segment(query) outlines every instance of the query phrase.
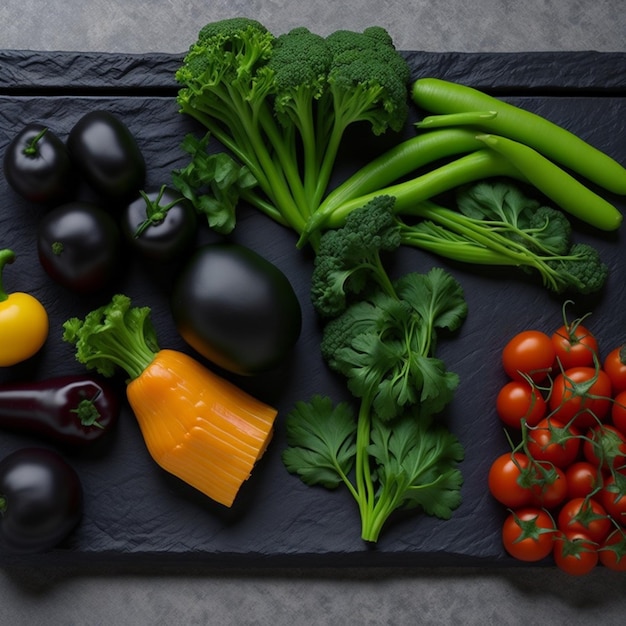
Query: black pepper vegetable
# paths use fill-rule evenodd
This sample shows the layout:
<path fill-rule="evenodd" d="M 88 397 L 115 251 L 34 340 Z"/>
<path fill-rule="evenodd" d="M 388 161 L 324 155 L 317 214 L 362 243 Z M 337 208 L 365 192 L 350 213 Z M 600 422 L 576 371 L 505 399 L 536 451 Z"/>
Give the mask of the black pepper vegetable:
<path fill-rule="evenodd" d="M 83 492 L 80 478 L 72 466 L 57 451 L 41 448 L 23 448 L 13 452 L 0 461 L 0 533 L 5 550 L 15 553 L 38 553 L 51 550 L 69 536 L 81 519 L 83 508 Z"/>
<path fill-rule="evenodd" d="M 78 120 L 69 133 L 67 145 L 71 159 L 91 187 L 102 196 L 115 200 L 125 200 L 135 195 L 143 186 L 146 173 L 146 166 L 144 158 L 134 136 L 124 122 L 108 111 L 96 110 L 88 113 Z"/>
<path fill-rule="evenodd" d="M 274 369 L 288 357 L 300 335 L 302 322 L 301 307 L 290 282 L 278 267 L 252 250 L 237 244 L 224 242 L 204 245 L 197 249 L 176 278 L 172 294 L 172 312 L 178 331 L 186 342 L 201 354 L 224 369 L 241 375 L 254 375 Z"/>
<path fill-rule="evenodd" d="M 5 178 L 14 191 L 29 201 L 44 204 L 52 204 L 70 198 L 75 188 L 76 175 L 69 154 L 65 145 L 54 132 L 42 124 L 32 123 L 24 127 L 13 139 L 6 150 L 3 163 Z"/>
<path fill-rule="evenodd" d="M 6 429 L 40 436 L 70 447 L 81 447 L 101 439 L 114 428 L 118 420 L 120 405 L 118 397 L 110 385 L 98 377 L 83 375 L 70 375 L 32 382 L 8 383 L 0 386 L 0 427 Z"/>

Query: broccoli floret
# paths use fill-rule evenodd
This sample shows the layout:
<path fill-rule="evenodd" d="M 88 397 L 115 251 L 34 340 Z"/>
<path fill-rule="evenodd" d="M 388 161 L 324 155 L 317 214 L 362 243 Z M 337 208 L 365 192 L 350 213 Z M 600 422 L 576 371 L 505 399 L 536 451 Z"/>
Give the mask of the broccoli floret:
<path fill-rule="evenodd" d="M 348 294 L 360 294 L 372 283 L 390 293 L 394 291 L 382 262 L 381 253 L 395 251 L 401 245 L 400 228 L 393 214 L 394 199 L 390 196 L 379 196 L 360 209 L 351 213 L 343 227 L 336 230 L 327 231 L 321 238 L 315 259 L 311 285 L 311 295 L 313 304 L 317 312 L 324 317 L 334 317 L 346 310 Z"/>
<path fill-rule="evenodd" d="M 555 289 L 559 293 L 571 291 L 583 294 L 596 293 L 602 289 L 608 277 L 608 266 L 603 263 L 597 250 L 588 244 L 584 243 L 574 243 L 568 253 L 560 258 L 545 262 L 552 271 Z"/>
<path fill-rule="evenodd" d="M 343 30 L 324 39 L 301 26 L 277 38 L 257 21 L 246 18 L 234 18 L 206 24 L 175 74 L 181 86 L 177 99 L 181 111 L 194 117 L 246 167 L 257 182 L 259 194 L 246 194 L 247 200 L 274 219 L 301 234 L 308 219 L 318 208 L 326 192 L 344 132 L 351 123 L 367 120 L 375 133 L 403 127 L 408 113 L 409 66 L 403 56 L 394 49 L 390 35 L 380 27 L 372 27 L 362 34 Z M 211 188 L 211 181 L 201 181 L 204 188 Z"/>
<path fill-rule="evenodd" d="M 402 55 L 398 53 L 386 31 L 379 27 L 370 27 L 362 33 L 344 30 L 334 31 L 326 39 L 334 57 L 328 74 L 328 89 L 323 97 L 325 110 L 332 111 L 332 117 L 327 117 L 329 138 L 322 171 L 328 171 L 334 162 L 343 135 L 349 125 L 359 122 L 368 122 L 374 134 L 381 134 L 390 129 L 397 131 L 404 127 L 408 114 L 407 91 L 411 76 L 408 64 Z"/>
<path fill-rule="evenodd" d="M 547 254 L 564 255 L 568 252 L 571 244 L 572 230 L 571 224 L 563 212 L 550 206 L 542 205 L 531 212 L 527 231 L 531 234 L 536 243 L 537 249 Z"/>
<path fill-rule="evenodd" d="M 571 242 L 572 227 L 566 216 L 555 208 L 527 202 L 513 184 L 482 182 L 473 187 L 466 188 L 458 195 L 459 212 L 438 205 L 432 202 L 424 202 L 411 207 L 410 215 L 423 220 L 417 223 L 406 223 L 398 216 L 403 244 L 423 249 L 448 258 L 463 262 L 484 265 L 514 266 L 527 273 L 538 273 L 547 289 L 559 294 L 568 292 L 588 294 L 598 292 L 605 284 L 609 269 L 602 261 L 597 250 L 590 245 Z M 503 198 L 515 198 L 514 203 L 502 203 Z"/>

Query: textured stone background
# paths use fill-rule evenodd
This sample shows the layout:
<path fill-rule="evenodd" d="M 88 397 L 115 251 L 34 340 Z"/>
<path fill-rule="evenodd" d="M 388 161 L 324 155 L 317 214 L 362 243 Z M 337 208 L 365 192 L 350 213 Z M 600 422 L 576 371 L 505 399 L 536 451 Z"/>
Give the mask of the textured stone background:
<path fill-rule="evenodd" d="M 360 29 L 376 23 L 387 28 L 400 49 L 447 51 L 587 50 L 614 51 L 624 49 L 626 33 L 623 0 L 352 0 L 184 0 L 100 0 L 89 2 L 82 0 L 67 0 L 43 3 L 39 0 L 4 0 L 0 9 L 0 47 L 7 48 L 61 50 L 98 50 L 132 52 L 182 52 L 195 37 L 200 23 L 240 14 L 257 18 L 277 34 L 303 24 L 321 35 L 341 27 Z"/>
<path fill-rule="evenodd" d="M 552 569 L 525 568 L 499 571 L 467 570 L 429 570 L 417 568 L 411 571 L 362 571 L 216 572 L 210 573 L 185 569 L 158 571 L 104 570 L 100 572 L 0 570 L 0 624 L 66 626 L 193 624 L 212 625 L 390 624 L 455 625 L 577 624 L 601 623 L 607 626 L 623 624 L 626 607 L 626 580 L 601 568 L 582 580 L 568 578 Z M 301 24 L 320 34 L 342 27 L 360 29 L 376 23 L 386 27 L 400 49 L 437 51 L 626 50 L 625 0 L 353 0 L 349 2 L 330 0 L 116 0 L 44 2 L 37 0 L 4 0 L 0 9 L 0 47 L 7 49 L 149 52 L 184 52 L 204 22 L 240 14 L 258 18 L 277 34 Z"/>

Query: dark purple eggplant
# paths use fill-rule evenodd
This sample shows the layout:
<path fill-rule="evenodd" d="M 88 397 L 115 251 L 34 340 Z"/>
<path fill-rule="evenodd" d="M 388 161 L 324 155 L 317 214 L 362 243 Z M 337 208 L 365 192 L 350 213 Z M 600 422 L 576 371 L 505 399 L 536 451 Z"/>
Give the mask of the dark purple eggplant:
<path fill-rule="evenodd" d="M 84 375 L 52 378 L 41 381 L 6 384 L 0 386 L 0 427 L 47 438 L 70 447 L 84 446 L 98 440 L 108 433 L 116 424 L 120 410 L 119 397 L 106 382 L 94 377 Z"/>
<path fill-rule="evenodd" d="M 54 548 L 68 537 L 79 523 L 83 513 L 83 491 L 81 481 L 75 469 L 58 453 L 52 450 L 32 447 L 16 450 L 0 461 L 0 537 L 4 543 L 3 551 L 21 554 L 30 554 L 46 552 Z"/>

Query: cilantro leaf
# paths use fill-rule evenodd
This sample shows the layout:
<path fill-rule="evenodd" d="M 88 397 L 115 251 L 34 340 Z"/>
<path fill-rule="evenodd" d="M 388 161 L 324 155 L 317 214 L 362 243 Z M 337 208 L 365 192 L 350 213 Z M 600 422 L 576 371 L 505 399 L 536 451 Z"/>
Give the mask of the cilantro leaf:
<path fill-rule="evenodd" d="M 344 482 L 354 463 L 355 449 L 356 423 L 353 409 L 347 402 L 334 405 L 329 397 L 314 396 L 309 403 L 299 402 L 286 418 L 286 427 L 288 447 L 283 451 L 282 460 L 288 472 L 296 474 L 308 485 L 320 485 L 333 490 Z"/>

